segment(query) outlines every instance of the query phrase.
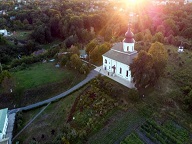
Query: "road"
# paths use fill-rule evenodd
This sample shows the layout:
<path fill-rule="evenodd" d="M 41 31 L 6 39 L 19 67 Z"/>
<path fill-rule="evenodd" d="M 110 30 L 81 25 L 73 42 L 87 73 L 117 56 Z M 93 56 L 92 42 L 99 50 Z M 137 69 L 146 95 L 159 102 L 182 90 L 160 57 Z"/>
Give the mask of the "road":
<path fill-rule="evenodd" d="M 60 94 L 46 100 L 39 102 L 38 102 L 34 104 L 29 105 L 24 107 L 17 108 L 15 109 L 9 110 L 9 114 L 15 113 L 23 110 L 28 110 L 41 106 L 45 105 L 49 103 L 57 100 L 61 98 L 65 97 L 74 91 L 78 89 L 87 83 L 94 78 L 100 73 L 96 72 L 98 71 L 92 70 L 85 79 L 70 89 Z"/>

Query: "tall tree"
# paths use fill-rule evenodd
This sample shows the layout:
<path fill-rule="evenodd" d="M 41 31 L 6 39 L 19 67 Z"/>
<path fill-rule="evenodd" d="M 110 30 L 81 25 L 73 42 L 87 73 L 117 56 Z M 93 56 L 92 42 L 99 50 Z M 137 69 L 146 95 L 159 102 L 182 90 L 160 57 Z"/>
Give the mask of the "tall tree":
<path fill-rule="evenodd" d="M 130 66 L 131 71 L 132 73 L 133 81 L 135 82 L 135 86 L 139 89 L 141 89 L 150 86 L 148 85 L 153 85 L 157 79 L 154 67 L 153 59 L 152 56 L 145 51 L 141 50 L 138 55 L 139 56 L 135 58 L 133 62 Z"/>
<path fill-rule="evenodd" d="M 82 64 L 82 62 L 78 55 L 77 54 L 73 54 L 70 58 L 71 63 L 71 67 L 72 67 L 79 70 Z"/>
<path fill-rule="evenodd" d="M 168 55 L 167 51 L 162 43 L 158 42 L 154 42 L 156 43 L 153 43 L 149 49 L 148 53 L 151 54 L 152 57 L 155 65 L 154 66 L 156 71 L 157 77 L 162 76 L 163 73 L 166 65 L 167 63 Z"/>

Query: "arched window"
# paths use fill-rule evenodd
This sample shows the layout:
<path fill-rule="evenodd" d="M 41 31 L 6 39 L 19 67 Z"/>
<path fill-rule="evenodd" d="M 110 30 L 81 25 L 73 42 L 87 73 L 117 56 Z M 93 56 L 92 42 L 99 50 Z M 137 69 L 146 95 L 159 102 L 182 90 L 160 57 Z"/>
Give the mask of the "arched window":
<path fill-rule="evenodd" d="M 122 68 L 120 68 L 120 75 L 122 72 Z"/>

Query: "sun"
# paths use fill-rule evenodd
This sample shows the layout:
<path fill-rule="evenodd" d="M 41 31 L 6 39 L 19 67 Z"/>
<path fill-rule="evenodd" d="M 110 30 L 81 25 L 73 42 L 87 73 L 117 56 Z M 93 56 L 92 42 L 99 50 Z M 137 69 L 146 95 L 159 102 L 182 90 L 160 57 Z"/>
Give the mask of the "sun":
<path fill-rule="evenodd" d="M 142 3 L 143 0 L 123 0 L 126 4 L 130 5 L 134 5 Z"/>
<path fill-rule="evenodd" d="M 129 2 L 133 4 L 136 4 L 137 2 L 137 0 L 126 0 Z"/>

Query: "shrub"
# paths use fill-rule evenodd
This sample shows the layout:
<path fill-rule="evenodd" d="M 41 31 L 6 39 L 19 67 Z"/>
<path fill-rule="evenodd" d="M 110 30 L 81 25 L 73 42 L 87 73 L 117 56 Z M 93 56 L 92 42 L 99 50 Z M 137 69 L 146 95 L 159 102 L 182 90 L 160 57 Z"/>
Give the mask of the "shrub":
<path fill-rule="evenodd" d="M 130 92 L 129 90 L 128 95 L 129 99 L 133 101 L 133 102 L 137 102 L 139 99 L 139 94 L 137 90 L 135 89 L 130 89 Z"/>

